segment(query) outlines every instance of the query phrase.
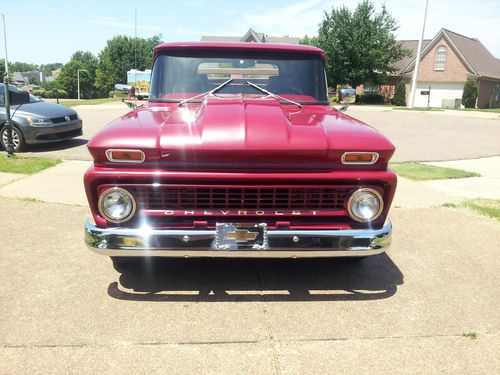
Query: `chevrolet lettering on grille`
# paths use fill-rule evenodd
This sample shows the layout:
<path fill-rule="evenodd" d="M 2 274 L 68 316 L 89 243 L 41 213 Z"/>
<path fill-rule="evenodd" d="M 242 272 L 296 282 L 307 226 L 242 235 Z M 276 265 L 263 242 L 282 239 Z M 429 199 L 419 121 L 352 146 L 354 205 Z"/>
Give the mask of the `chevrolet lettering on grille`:
<path fill-rule="evenodd" d="M 170 216 L 271 216 L 269 215 L 278 216 L 313 216 L 327 212 L 320 210 L 304 210 L 306 211 L 298 210 L 183 210 L 165 210 L 163 215 Z"/>

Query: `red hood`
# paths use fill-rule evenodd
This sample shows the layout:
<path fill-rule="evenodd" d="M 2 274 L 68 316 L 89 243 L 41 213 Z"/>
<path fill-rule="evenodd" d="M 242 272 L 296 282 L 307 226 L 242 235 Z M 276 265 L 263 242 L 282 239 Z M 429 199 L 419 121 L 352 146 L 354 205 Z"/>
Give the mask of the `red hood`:
<path fill-rule="evenodd" d="M 394 151 L 394 146 L 379 132 L 365 124 L 327 106 L 306 105 L 302 108 L 292 105 L 281 105 L 277 100 L 231 99 L 210 98 L 202 103 L 189 103 L 179 108 L 178 103 L 160 104 L 151 103 L 135 110 L 116 120 L 89 141 L 88 147 L 96 161 L 104 161 L 104 150 L 111 148 L 133 148 L 145 150 L 149 162 L 177 168 L 209 167 L 213 168 L 274 167 L 282 169 L 313 168 L 331 169 L 339 164 L 342 153 L 346 151 L 375 151 L 380 153 L 379 163 L 374 168 L 384 168 Z"/>

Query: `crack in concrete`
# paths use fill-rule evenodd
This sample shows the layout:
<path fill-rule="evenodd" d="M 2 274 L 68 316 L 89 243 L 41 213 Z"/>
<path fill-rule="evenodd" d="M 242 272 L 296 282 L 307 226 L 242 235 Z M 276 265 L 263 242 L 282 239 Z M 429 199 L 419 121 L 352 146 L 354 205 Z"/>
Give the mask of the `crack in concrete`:
<path fill-rule="evenodd" d="M 200 345 L 223 345 L 244 344 L 285 343 L 324 342 L 347 341 L 359 341 L 393 339 L 397 340 L 406 339 L 448 338 L 457 338 L 470 339 L 461 333 L 445 334 L 423 335 L 395 336 L 354 337 L 326 338 L 299 339 L 283 340 L 275 339 L 270 329 L 270 337 L 266 340 L 240 340 L 218 341 L 191 341 L 169 342 L 123 342 L 106 344 L 90 343 L 62 344 L 6 344 L 0 345 L 0 348 L 5 349 L 42 348 L 74 348 L 97 347 L 130 346 L 177 346 Z M 500 332 L 486 332 L 478 333 L 478 338 L 499 336 Z M 272 346 L 275 350 L 279 361 L 279 353 L 277 353 L 277 346 Z M 279 372 L 281 375 L 281 367 L 279 367 Z"/>
<path fill-rule="evenodd" d="M 260 265 L 258 265 L 258 269 L 257 276 L 260 293 L 259 293 L 262 298 L 263 313 L 267 328 L 268 332 L 268 341 L 272 350 L 273 357 L 273 361 L 277 375 L 281 375 L 282 374 L 280 362 L 280 355 L 278 346 L 277 342 L 274 337 L 272 326 L 267 309 L 266 308 L 266 304 L 264 298 L 264 294 L 263 289 L 264 291 L 262 280 L 262 269 Z"/>

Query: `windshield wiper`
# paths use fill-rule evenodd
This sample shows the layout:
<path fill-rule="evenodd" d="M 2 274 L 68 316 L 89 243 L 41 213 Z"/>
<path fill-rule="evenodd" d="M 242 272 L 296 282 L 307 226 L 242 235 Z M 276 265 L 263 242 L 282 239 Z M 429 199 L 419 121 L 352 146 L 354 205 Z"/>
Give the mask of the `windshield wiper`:
<path fill-rule="evenodd" d="M 302 105 L 299 103 L 281 96 L 273 93 L 249 81 L 246 81 L 246 85 L 247 84 L 268 95 L 276 99 L 285 101 L 298 106 L 298 107 L 302 108 Z"/>
<path fill-rule="evenodd" d="M 195 96 L 185 99 L 181 100 L 178 105 L 179 107 L 188 102 L 195 99 L 202 97 L 204 97 L 204 99 L 209 96 L 214 94 L 216 92 L 224 87 L 232 81 L 234 80 L 232 78 L 224 82 L 215 88 L 207 92 L 199 94 Z"/>

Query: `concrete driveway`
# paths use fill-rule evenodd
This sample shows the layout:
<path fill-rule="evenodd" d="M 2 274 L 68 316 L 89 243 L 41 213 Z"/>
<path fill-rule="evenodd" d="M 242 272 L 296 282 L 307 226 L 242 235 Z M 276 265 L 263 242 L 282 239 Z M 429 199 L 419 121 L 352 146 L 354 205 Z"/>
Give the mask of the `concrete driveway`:
<path fill-rule="evenodd" d="M 392 162 L 415 161 L 434 161 L 467 159 L 488 156 L 500 155 L 500 115 L 481 112 L 462 112 L 456 111 L 436 112 L 398 111 L 383 107 L 352 106 L 348 109 L 347 114 L 366 122 L 376 128 L 388 137 L 398 147 Z M 84 125 L 84 135 L 71 141 L 56 144 L 42 145 L 30 148 L 25 155 L 55 157 L 65 159 L 92 160 L 85 146 L 86 142 L 106 124 L 129 111 L 128 107 L 124 103 L 74 107 L 82 118 Z"/>
<path fill-rule="evenodd" d="M 92 253 L 83 246 L 82 228 L 87 209 L 65 205 L 0 199 L 0 211 L 9 215 L 2 215 L 2 256 L 0 260 L 0 373 L 10 374 L 43 373 L 110 373 L 296 374 L 388 373 L 409 374 L 494 374 L 500 372 L 500 301 L 498 293 L 500 282 L 498 249 L 500 226 L 493 221 L 465 211 L 441 208 L 397 208 L 391 213 L 395 227 L 393 248 L 390 252 L 355 262 L 344 260 L 271 261 L 253 260 L 169 260 L 138 270 L 124 269 L 115 272 L 109 259 Z"/>

